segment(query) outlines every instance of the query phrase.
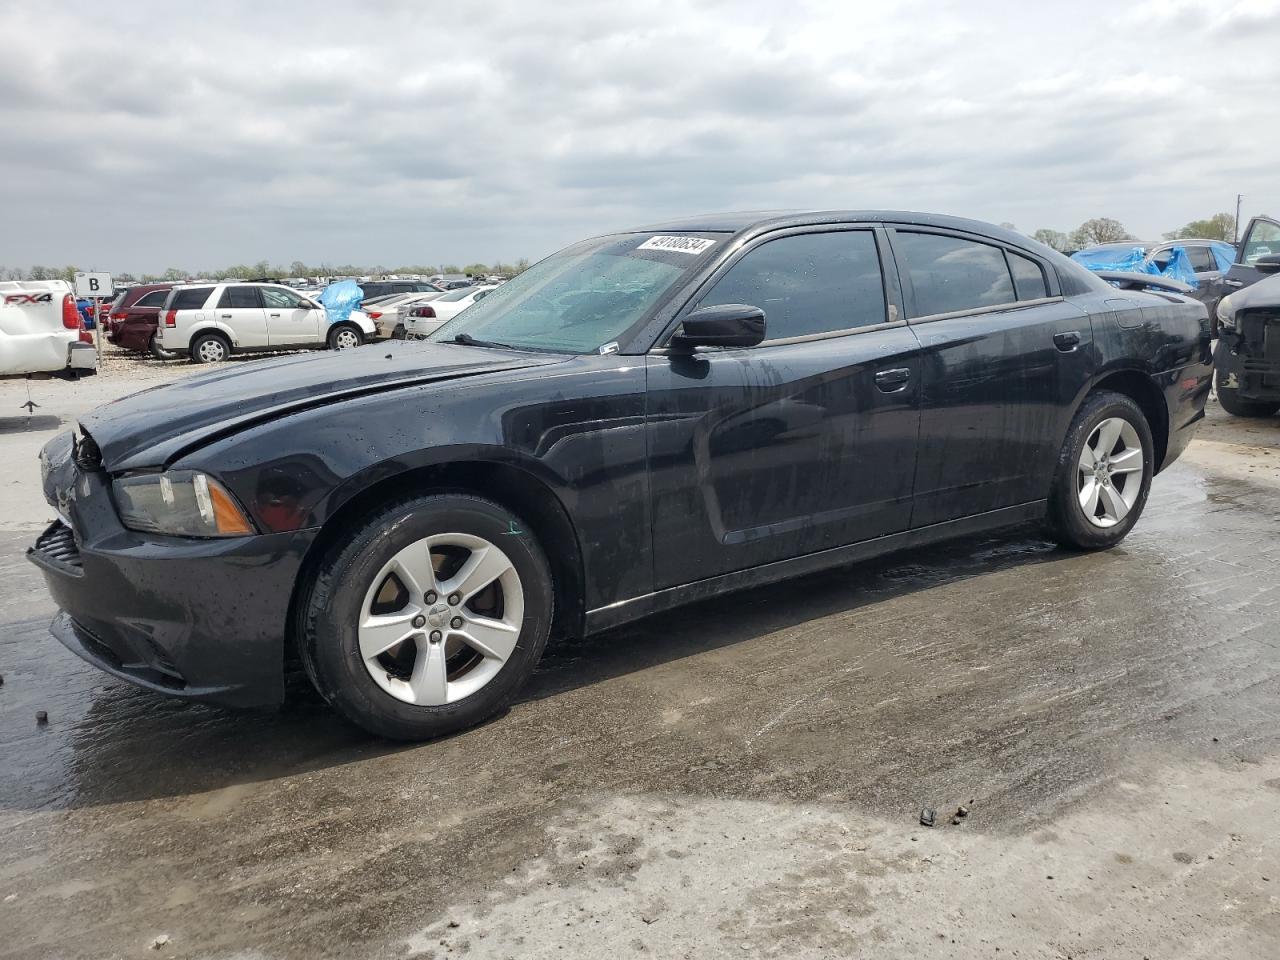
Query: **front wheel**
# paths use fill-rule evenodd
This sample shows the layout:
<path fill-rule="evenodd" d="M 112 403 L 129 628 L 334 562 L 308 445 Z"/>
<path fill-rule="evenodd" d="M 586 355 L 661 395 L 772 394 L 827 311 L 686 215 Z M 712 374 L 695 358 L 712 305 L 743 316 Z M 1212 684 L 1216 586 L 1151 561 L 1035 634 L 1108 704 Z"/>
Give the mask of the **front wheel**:
<path fill-rule="evenodd" d="M 533 670 L 545 646 L 552 620 L 552 580 L 542 548 L 520 518 L 496 503 L 463 493 L 410 498 L 365 517 L 330 553 L 299 600 L 300 648 L 307 672 L 323 697 L 358 725 L 378 735 L 399 740 L 426 740 L 480 723 L 509 704 Z"/>
<path fill-rule="evenodd" d="M 1129 396 L 1109 391 L 1101 391 L 1090 395 L 1075 416 L 1059 456 L 1049 498 L 1049 522 L 1052 535 L 1061 545 L 1076 549 L 1104 549 L 1119 543 L 1133 527 L 1145 506 L 1154 472 L 1154 448 L 1150 428 L 1143 412 Z"/>
<path fill-rule="evenodd" d="M 343 350 L 355 348 L 363 344 L 364 340 L 363 334 L 359 329 L 347 324 L 339 324 L 330 331 L 327 339 L 329 348 L 333 350 Z"/>
<path fill-rule="evenodd" d="M 1220 404 L 1227 413 L 1237 417 L 1260 418 L 1270 417 L 1280 410 L 1280 403 L 1270 402 L 1252 401 L 1241 398 L 1239 394 L 1239 366 L 1221 339 L 1214 351 L 1214 388 Z"/>

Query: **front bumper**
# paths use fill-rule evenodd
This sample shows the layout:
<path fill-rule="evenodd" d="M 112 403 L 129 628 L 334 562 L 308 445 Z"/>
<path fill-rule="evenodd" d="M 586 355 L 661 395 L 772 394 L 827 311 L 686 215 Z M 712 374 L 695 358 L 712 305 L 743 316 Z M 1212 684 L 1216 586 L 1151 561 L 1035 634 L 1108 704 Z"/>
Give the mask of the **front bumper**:
<path fill-rule="evenodd" d="M 116 516 L 106 475 L 62 463 L 51 469 L 45 483 L 56 488 L 55 501 L 68 520 L 54 521 L 27 554 L 41 570 L 60 612 L 50 628 L 55 637 L 75 653 L 108 673 L 158 693 L 240 707 L 272 705 L 284 699 L 283 667 L 289 604 L 301 562 L 316 532 L 312 530 L 220 540 L 196 540 L 139 534 L 122 528 Z"/>

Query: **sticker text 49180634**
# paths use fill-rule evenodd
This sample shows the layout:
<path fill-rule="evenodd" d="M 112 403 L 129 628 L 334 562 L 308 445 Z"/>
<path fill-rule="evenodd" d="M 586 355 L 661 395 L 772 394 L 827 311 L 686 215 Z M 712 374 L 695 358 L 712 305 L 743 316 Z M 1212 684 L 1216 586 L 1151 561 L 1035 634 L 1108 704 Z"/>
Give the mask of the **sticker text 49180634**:
<path fill-rule="evenodd" d="M 656 250 L 678 252 L 694 255 L 700 254 L 715 244 L 715 240 L 686 236 L 673 236 L 659 235 L 650 238 L 636 248 L 638 250 Z"/>

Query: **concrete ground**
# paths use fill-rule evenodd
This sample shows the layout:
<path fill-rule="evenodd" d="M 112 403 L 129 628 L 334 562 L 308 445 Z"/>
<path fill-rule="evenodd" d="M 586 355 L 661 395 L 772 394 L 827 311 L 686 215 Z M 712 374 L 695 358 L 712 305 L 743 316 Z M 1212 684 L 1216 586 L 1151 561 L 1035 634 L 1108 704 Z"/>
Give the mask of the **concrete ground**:
<path fill-rule="evenodd" d="M 1235 421 L 1213 406 L 1199 441 L 1155 483 L 1143 520 L 1120 548 L 1094 555 L 1063 553 L 1030 531 L 930 548 L 693 606 L 550 652 L 517 706 L 487 725 L 440 742 L 408 747 L 372 741 L 334 716 L 302 685 L 281 713 L 239 714 L 158 699 L 88 668 L 45 633 L 53 608 L 23 551 L 48 515 L 39 495 L 34 453 L 62 421 L 110 396 L 189 372 L 187 365 L 123 367 L 89 382 L 34 385 L 35 417 L 23 415 L 24 384 L 0 387 L 0 957 L 788 957 L 1260 958 L 1280 956 L 1280 423 Z M 937 808 L 937 826 L 918 824 L 923 806 Z"/>

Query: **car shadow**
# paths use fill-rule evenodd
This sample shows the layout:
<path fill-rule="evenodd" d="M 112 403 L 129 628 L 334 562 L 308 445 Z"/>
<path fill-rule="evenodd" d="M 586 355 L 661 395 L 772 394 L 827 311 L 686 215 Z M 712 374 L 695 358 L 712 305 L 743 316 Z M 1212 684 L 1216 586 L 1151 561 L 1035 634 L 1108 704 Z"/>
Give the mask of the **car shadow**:
<path fill-rule="evenodd" d="M 299 673 L 288 677 L 289 699 L 279 711 L 239 712 L 157 696 L 85 668 L 81 676 L 88 702 L 79 718 L 8 743 L 21 776 L 0 783 L 0 809 L 67 809 L 188 795 L 297 775 L 405 751 L 430 750 L 441 742 L 401 745 L 369 736 L 329 708 Z M 836 568 L 794 580 L 704 600 L 581 640 L 561 641 L 551 646 L 517 702 L 526 704 L 563 695 L 572 690 L 751 640 L 795 625 L 885 602 L 917 592 L 1015 567 L 1056 562 L 1071 556 L 1027 529 L 1010 536 L 971 538 Z M 487 723 L 516 722 L 500 715 Z"/>
<path fill-rule="evenodd" d="M 19 415 L 17 416 L 0 416 L 0 435 L 55 430 L 65 422 L 63 418 L 55 415 L 35 415 L 29 416 Z"/>

